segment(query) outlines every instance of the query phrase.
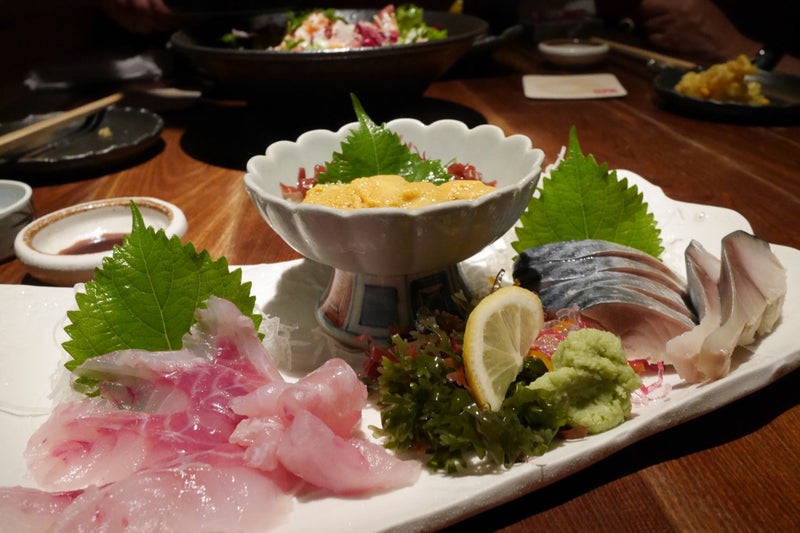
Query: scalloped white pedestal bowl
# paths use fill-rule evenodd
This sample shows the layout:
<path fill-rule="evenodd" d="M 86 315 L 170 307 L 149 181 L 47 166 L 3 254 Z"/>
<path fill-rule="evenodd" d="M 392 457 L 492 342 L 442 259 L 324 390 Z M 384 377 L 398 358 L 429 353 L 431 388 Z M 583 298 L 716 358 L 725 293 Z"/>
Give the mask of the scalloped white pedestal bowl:
<path fill-rule="evenodd" d="M 395 119 L 386 124 L 428 158 L 472 164 L 482 173 L 485 180 L 497 180 L 496 190 L 476 200 L 448 202 L 412 210 L 400 208 L 378 208 L 343 210 L 294 202 L 282 197 L 280 183 L 295 185 L 299 167 L 312 176 L 314 165 L 327 162 L 357 123 L 345 125 L 337 131 L 313 130 L 301 135 L 295 142 L 279 141 L 269 146 L 265 154 L 252 157 L 248 162 L 244 183 L 257 208 L 270 226 L 293 248 L 305 257 L 343 271 L 381 276 L 398 276 L 446 269 L 475 254 L 501 236 L 517 221 L 533 194 L 540 175 L 544 152 L 533 147 L 529 138 L 521 135 L 506 136 L 500 128 L 490 125 L 481 125 L 471 129 L 459 121 L 443 120 L 427 125 L 413 119 Z"/>

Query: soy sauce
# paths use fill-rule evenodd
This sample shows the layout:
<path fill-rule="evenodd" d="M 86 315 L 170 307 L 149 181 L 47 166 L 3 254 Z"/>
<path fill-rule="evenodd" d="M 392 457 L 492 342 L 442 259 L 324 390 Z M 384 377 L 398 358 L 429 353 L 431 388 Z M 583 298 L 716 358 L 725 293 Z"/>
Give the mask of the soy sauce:
<path fill-rule="evenodd" d="M 122 244 L 123 238 L 126 234 L 124 233 L 104 233 L 104 234 L 79 241 L 59 252 L 60 255 L 75 255 L 88 254 L 107 251 L 112 249 L 115 244 Z"/>

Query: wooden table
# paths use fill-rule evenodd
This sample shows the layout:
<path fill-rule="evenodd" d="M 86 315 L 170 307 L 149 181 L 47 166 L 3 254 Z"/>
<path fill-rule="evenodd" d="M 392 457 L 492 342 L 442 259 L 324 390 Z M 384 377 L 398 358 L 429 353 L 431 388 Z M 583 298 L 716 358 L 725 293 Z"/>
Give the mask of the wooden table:
<path fill-rule="evenodd" d="M 800 372 L 796 371 L 760 391 L 715 412 L 632 445 L 613 456 L 565 480 L 455 525 L 453 529 L 534 531 L 777 531 L 793 529 L 800 519 Z M 629 169 L 647 178 L 674 199 L 733 208 L 749 219 L 756 234 L 771 242 L 800 248 L 797 215 L 800 211 L 800 127 L 739 125 L 699 120 L 667 112 L 656 105 L 652 84 L 653 72 L 627 60 L 616 59 L 601 68 L 616 74 L 629 93 L 625 98 L 575 101 L 533 101 L 522 95 L 520 73 L 558 73 L 537 61 L 531 52 L 516 50 L 499 58 L 512 69 L 485 76 L 446 79 L 430 86 L 428 105 L 439 106 L 445 116 L 450 108 L 481 115 L 508 133 L 527 134 L 552 162 L 566 142 L 570 126 L 575 125 L 584 151 L 615 168 Z M 186 212 L 189 228 L 186 238 L 216 257 L 225 255 L 232 265 L 283 261 L 299 257 L 262 221 L 243 189 L 242 180 L 245 157 L 263 150 L 270 138 L 295 138 L 298 124 L 276 125 L 268 110 L 249 126 L 261 124 L 270 134 L 248 139 L 236 134 L 236 122 L 254 111 L 227 103 L 202 102 L 187 110 L 164 113 L 167 122 L 159 152 L 129 167 L 98 176 L 90 172 L 67 179 L 33 179 L 36 213 L 40 215 L 77 202 L 123 195 L 153 195 L 175 203 Z M 17 260 L 0 263 L 0 283 L 35 283 Z"/>

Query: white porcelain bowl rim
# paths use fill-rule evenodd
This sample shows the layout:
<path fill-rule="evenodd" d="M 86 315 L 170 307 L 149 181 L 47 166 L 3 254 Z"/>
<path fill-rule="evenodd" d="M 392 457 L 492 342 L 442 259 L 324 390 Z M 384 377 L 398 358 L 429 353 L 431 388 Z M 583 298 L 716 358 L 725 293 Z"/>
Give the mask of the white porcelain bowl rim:
<path fill-rule="evenodd" d="M 39 232 L 72 216 L 105 208 L 116 208 L 128 206 L 132 200 L 140 209 L 145 208 L 158 211 L 167 217 L 168 223 L 163 229 L 168 236 L 185 234 L 188 226 L 184 213 L 175 205 L 157 198 L 136 196 L 104 199 L 77 204 L 52 212 L 31 222 L 18 233 L 14 243 L 16 255 L 20 261 L 38 271 L 59 271 L 63 272 L 83 270 L 90 270 L 101 265 L 104 257 L 111 255 L 111 251 L 72 255 L 42 252 L 33 245 L 33 240 Z M 76 242 L 72 241 L 63 243 L 65 248 Z"/>
<path fill-rule="evenodd" d="M 17 188 L 22 191 L 22 195 L 17 200 L 6 206 L 0 206 L 0 216 L 4 216 L 7 214 L 15 212 L 22 209 L 31 201 L 32 195 L 32 188 L 27 183 L 14 180 L 0 180 L 0 185 Z"/>

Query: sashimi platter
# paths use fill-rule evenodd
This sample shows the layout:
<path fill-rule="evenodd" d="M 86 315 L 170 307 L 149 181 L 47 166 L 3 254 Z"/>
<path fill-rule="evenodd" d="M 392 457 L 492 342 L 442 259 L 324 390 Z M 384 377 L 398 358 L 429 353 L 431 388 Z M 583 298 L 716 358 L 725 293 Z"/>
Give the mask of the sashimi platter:
<path fill-rule="evenodd" d="M 794 325 L 800 323 L 800 250 L 761 241 L 743 217 L 732 210 L 676 201 L 632 170 L 612 170 L 583 154 L 574 129 L 559 161 L 541 170 L 542 155 L 525 136 L 505 136 L 493 125 L 469 129 L 450 120 L 426 126 L 403 118 L 378 127 L 355 102 L 358 121 L 337 132 L 311 132 L 297 141 L 316 143 L 302 161 L 292 161 L 293 143 L 279 143 L 251 161 L 244 183 L 265 220 L 292 246 L 293 223 L 306 241 L 314 241 L 314 217 L 341 216 L 343 234 L 359 214 L 375 208 L 372 227 L 401 210 L 435 219 L 450 210 L 475 212 L 513 198 L 512 216 L 463 246 L 442 261 L 418 256 L 370 267 L 368 238 L 342 253 L 297 249 L 307 258 L 280 263 L 237 266 L 147 227 L 132 204 L 133 230 L 87 283 L 68 288 L 0 284 L 0 365 L 0 511 L 2 531 L 418 531 L 438 529 L 550 485 L 646 437 L 709 412 L 762 388 L 800 366 Z M 423 207 L 318 205 L 315 187 L 349 185 L 362 177 L 402 176 L 419 190 L 453 180 L 478 182 L 452 185 L 466 196 Z M 374 298 L 377 277 L 388 279 L 411 308 L 410 318 Z M 411 290 L 433 271 L 447 288 L 445 296 L 416 300 Z M 393 155 L 375 168 L 356 168 L 354 153 L 365 145 Z M 258 172 L 275 168 L 316 170 L 282 175 L 272 192 Z M 366 184 L 358 190 L 334 191 L 335 202 L 369 201 Z M 498 143 L 499 164 L 475 154 L 488 143 Z M 346 262 L 361 245 L 364 271 L 353 273 Z M 449 131 L 441 152 L 431 141 L 438 127 Z M 580 213 L 585 224 L 577 230 L 563 213 Z M 518 159 L 502 152 L 507 148 L 528 162 L 501 176 Z M 616 207 L 595 217 L 599 205 Z M 291 158 L 276 167 L 269 158 Z M 401 236 L 391 246 L 405 251 Z M 416 200 L 428 193 L 403 192 Z M 501 212 L 492 206 L 485 221 Z M 441 233 L 457 241 L 458 231 Z"/>

